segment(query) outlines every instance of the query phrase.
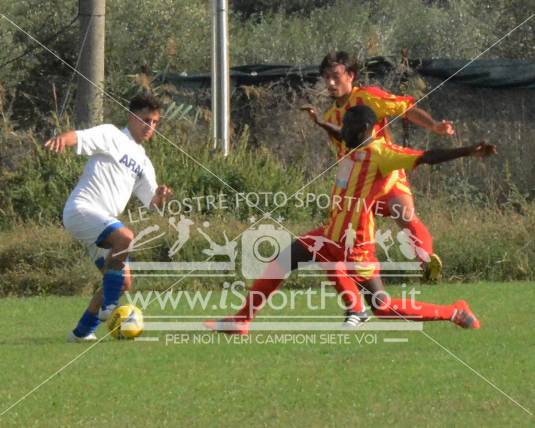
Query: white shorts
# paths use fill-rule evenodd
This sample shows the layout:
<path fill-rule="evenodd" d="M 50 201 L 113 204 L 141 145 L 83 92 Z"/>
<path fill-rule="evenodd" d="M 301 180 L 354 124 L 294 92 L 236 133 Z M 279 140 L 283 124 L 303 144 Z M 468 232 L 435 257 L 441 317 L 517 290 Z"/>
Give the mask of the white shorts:
<path fill-rule="evenodd" d="M 89 255 L 95 264 L 100 268 L 104 265 L 105 259 L 111 250 L 100 247 L 101 242 L 105 240 L 114 230 L 124 226 L 118 219 L 100 211 L 78 207 L 68 209 L 63 212 L 63 222 L 65 229 L 71 233 L 74 237 L 84 245 Z"/>

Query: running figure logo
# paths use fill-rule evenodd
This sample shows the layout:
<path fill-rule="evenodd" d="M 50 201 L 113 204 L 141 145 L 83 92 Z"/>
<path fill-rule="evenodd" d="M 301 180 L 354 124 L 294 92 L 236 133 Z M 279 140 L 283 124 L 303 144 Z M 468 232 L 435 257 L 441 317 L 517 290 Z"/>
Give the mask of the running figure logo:
<path fill-rule="evenodd" d="M 314 245 L 313 246 L 309 246 L 307 247 L 308 251 L 312 252 L 312 262 L 316 262 L 316 257 L 317 253 L 321 250 L 326 243 L 332 244 L 339 248 L 340 248 L 340 245 L 339 245 L 335 242 L 323 236 L 318 236 L 306 235 L 302 238 L 310 239 L 314 241 Z"/>
<path fill-rule="evenodd" d="M 218 255 L 223 256 L 228 256 L 231 262 L 235 261 L 237 255 L 237 251 L 236 249 L 237 245 L 237 241 L 229 241 L 227 235 L 223 230 L 224 240 L 225 238 L 225 244 L 223 245 L 218 244 L 215 242 L 204 232 L 201 229 L 197 228 L 197 231 L 209 242 L 210 248 L 202 250 L 202 253 L 210 257 L 213 257 Z"/>
<path fill-rule="evenodd" d="M 190 238 L 190 227 L 195 224 L 193 221 L 187 218 L 183 215 L 180 215 L 180 220 L 177 224 L 175 217 L 169 217 L 169 225 L 173 227 L 178 233 L 178 238 L 169 250 L 168 255 L 170 258 L 177 253 Z"/>

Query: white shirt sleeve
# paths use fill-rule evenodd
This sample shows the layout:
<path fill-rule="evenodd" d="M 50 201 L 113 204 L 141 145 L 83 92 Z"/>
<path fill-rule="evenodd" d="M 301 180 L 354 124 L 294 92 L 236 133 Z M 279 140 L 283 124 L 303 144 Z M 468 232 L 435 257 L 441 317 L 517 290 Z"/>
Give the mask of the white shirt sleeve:
<path fill-rule="evenodd" d="M 150 208 L 150 203 L 155 194 L 157 188 L 157 184 L 155 172 L 154 168 L 152 164 L 147 157 L 146 163 L 141 176 L 136 182 L 135 186 L 133 191 L 137 198 L 148 208 Z"/>
<path fill-rule="evenodd" d="M 123 135 L 120 130 L 113 125 L 109 124 L 104 124 L 89 129 L 76 131 L 77 141 L 77 154 L 90 156 L 98 153 L 105 154 L 109 154 L 113 156 L 118 153 L 118 144 Z"/>

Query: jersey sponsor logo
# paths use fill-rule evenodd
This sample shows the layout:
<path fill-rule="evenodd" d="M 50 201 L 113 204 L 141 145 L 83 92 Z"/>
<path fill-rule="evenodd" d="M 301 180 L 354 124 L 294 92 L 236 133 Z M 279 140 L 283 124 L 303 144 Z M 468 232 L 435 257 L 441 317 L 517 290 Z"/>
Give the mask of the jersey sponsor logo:
<path fill-rule="evenodd" d="M 143 170 L 141 167 L 134 159 L 130 158 L 129 158 L 127 154 L 124 154 L 119 161 L 119 163 L 123 164 L 129 169 L 138 177 L 142 176 Z"/>
<path fill-rule="evenodd" d="M 355 162 L 348 158 L 344 158 L 339 164 L 337 173 L 336 178 L 336 186 L 343 189 L 347 188 L 347 185 Z"/>

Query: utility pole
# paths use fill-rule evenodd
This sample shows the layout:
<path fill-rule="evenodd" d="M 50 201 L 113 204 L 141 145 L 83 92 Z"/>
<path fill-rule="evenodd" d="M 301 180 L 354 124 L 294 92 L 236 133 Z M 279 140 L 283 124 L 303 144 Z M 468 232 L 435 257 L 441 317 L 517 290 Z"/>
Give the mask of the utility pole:
<path fill-rule="evenodd" d="M 93 126 L 101 122 L 103 118 L 103 99 L 105 32 L 105 0 L 79 0 L 80 32 L 79 44 L 81 48 L 79 72 L 86 77 L 78 76 L 78 84 L 75 115 L 77 126 Z"/>
<path fill-rule="evenodd" d="M 214 146 L 222 145 L 224 157 L 228 155 L 229 151 L 230 98 L 229 75 L 228 34 L 228 0 L 212 0 L 213 9 L 212 14 L 212 67 L 211 71 L 212 105 L 212 119 Z"/>

